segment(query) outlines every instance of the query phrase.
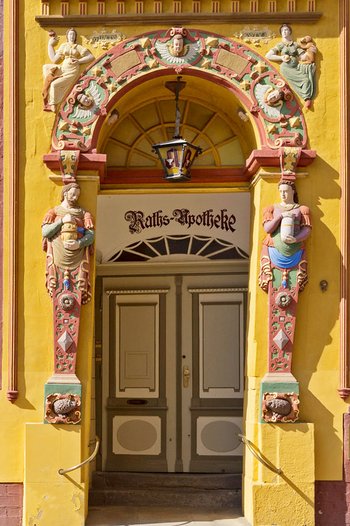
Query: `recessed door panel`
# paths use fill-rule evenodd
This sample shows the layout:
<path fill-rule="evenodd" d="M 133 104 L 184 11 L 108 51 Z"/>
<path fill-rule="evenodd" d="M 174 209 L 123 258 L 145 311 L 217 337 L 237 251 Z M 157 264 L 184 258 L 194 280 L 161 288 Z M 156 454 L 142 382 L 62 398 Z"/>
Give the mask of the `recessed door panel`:
<path fill-rule="evenodd" d="M 146 294 L 125 295 L 121 294 L 115 295 L 116 307 L 116 339 L 115 343 L 116 355 L 116 396 L 129 398 L 131 396 L 151 398 L 157 398 L 159 391 L 159 295 L 144 293 Z"/>

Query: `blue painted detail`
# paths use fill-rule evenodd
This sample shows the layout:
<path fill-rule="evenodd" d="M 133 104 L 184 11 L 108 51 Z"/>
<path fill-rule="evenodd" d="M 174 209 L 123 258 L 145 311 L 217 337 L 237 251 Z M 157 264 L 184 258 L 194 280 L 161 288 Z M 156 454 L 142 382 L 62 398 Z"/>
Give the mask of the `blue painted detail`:
<path fill-rule="evenodd" d="M 279 268 L 287 269 L 292 268 L 298 265 L 301 259 L 303 251 L 302 249 L 298 251 L 294 254 L 290 256 L 286 256 L 282 254 L 276 248 L 272 247 L 268 247 L 269 256 L 273 265 Z"/>

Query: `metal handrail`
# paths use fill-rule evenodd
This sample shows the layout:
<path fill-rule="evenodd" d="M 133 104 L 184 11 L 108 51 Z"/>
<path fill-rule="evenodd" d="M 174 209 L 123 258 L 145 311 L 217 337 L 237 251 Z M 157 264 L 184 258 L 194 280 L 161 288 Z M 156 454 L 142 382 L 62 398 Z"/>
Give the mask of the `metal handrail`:
<path fill-rule="evenodd" d="M 70 468 L 64 469 L 60 468 L 58 471 L 59 474 L 62 475 L 73 471 L 80 468 L 86 464 L 92 462 L 95 458 L 98 452 L 100 444 L 100 440 L 98 436 L 96 436 L 95 443 L 95 448 L 92 454 L 85 460 L 77 465 L 74 466 Z"/>
<path fill-rule="evenodd" d="M 281 468 L 277 468 L 269 461 L 261 456 L 261 454 L 255 445 L 248 439 L 243 435 L 239 434 L 238 435 L 241 439 L 242 442 L 247 446 L 250 451 L 257 459 L 260 462 L 266 467 L 273 472 L 279 475 L 283 474 L 283 470 Z"/>

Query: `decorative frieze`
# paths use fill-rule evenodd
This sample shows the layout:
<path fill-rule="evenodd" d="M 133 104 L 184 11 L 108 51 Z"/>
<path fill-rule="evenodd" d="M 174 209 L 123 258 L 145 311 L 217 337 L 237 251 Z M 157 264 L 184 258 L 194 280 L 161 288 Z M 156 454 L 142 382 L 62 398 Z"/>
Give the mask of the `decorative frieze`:
<path fill-rule="evenodd" d="M 107 11 L 105 0 L 99 0 L 95 3 L 90 0 L 81 0 L 77 2 L 69 2 L 65 0 L 50 0 L 50 9 L 50 13 L 44 12 L 43 7 L 37 20 L 48 27 L 65 26 L 63 27 L 75 26 L 98 25 L 105 22 L 115 23 L 115 27 L 120 27 L 121 20 L 117 17 L 123 15 L 122 25 L 134 22 L 139 23 L 137 17 L 139 13 L 135 7 L 137 3 L 142 2 L 143 8 L 143 13 L 150 25 L 169 24 L 170 17 L 177 17 L 170 22 L 181 25 L 188 22 L 190 16 L 201 13 L 200 21 L 196 18 L 196 22 L 211 24 L 216 21 L 230 23 L 234 22 L 242 24 L 249 23 L 282 23 L 286 21 L 290 23 L 297 21 L 303 23 L 311 23 L 320 18 L 321 13 L 316 12 L 316 0 L 305 0 L 297 2 L 293 0 L 235 0 L 212 0 L 212 8 L 214 3 L 220 9 L 210 9 L 210 5 L 199 10 L 197 0 L 175 0 L 165 3 L 160 0 L 135 0 L 135 2 L 125 2 L 125 0 L 116 0 L 115 10 L 113 4 L 109 2 Z M 80 2 L 87 2 L 87 10 L 81 15 Z M 64 10 L 66 19 L 60 20 Z M 164 14 L 164 18 L 159 18 L 158 14 Z M 44 20 L 49 14 L 52 19 Z M 52 17 L 58 17 L 53 22 Z"/>

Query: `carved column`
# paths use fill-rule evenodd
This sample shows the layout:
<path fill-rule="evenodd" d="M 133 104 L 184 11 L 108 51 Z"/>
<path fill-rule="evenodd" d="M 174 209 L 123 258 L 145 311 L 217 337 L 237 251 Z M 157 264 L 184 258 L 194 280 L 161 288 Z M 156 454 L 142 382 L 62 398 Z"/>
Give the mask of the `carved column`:
<path fill-rule="evenodd" d="M 46 401 L 45 418 L 47 422 L 54 423 L 76 424 L 80 422 L 81 390 L 81 385 L 76 373 L 81 306 L 89 302 L 91 298 L 90 273 L 89 263 L 94 236 L 94 226 L 91 214 L 79 206 L 77 201 L 80 194 L 80 187 L 75 181 L 63 187 L 62 192 L 61 203 L 48 211 L 43 221 L 42 230 L 44 245 L 47 254 L 46 261 L 46 285 L 53 302 L 54 342 L 54 373 L 45 386 L 45 397 Z M 63 172 L 63 181 L 68 180 Z"/>
<path fill-rule="evenodd" d="M 268 295 L 268 372 L 262 380 L 261 395 L 262 420 L 266 422 L 294 422 L 298 419 L 299 411 L 299 384 L 292 374 L 292 362 L 298 298 L 307 282 L 307 263 L 303 242 L 308 236 L 311 229 L 309 209 L 298 204 L 295 183 L 295 168 L 301 153 L 290 149 L 281 149 L 281 169 L 282 173 L 279 185 L 282 203 L 273 205 L 265 209 L 263 223 L 267 236 L 264 241 L 261 259 L 261 266 L 259 278 L 259 285 Z"/>

